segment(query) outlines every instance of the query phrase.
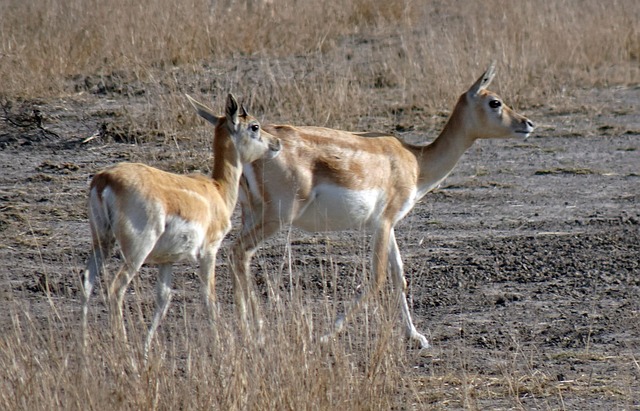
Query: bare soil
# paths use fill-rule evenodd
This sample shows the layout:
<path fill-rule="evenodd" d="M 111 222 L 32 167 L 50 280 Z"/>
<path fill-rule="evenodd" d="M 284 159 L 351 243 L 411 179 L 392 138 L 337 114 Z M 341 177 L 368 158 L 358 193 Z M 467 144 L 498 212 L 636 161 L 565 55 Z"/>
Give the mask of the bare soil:
<path fill-rule="evenodd" d="M 525 409 L 640 409 L 640 145 L 640 86 L 590 90 L 576 90 L 567 95 L 568 110 L 546 105 L 521 110 L 540 127 L 528 140 L 479 141 L 468 151 L 443 186 L 427 196 L 395 230 L 405 265 L 415 326 L 426 333 L 434 347 L 427 353 L 416 352 L 409 365 L 417 380 L 429 384 L 435 377 L 452 374 L 453 368 L 476 376 L 488 393 L 492 381 L 510 381 L 503 398 L 482 396 L 483 386 L 476 386 L 479 408 L 512 408 L 514 395 Z M 18 306 L 36 318 L 59 316 L 70 323 L 79 319 L 79 277 L 90 248 L 85 206 L 88 180 L 100 168 L 121 161 L 144 161 L 168 170 L 202 169 L 206 173 L 209 147 L 199 139 L 174 141 L 158 134 L 155 139 L 145 139 L 120 124 L 119 110 L 127 106 L 133 112 L 146 101 L 139 84 L 129 90 L 90 79 L 76 79 L 82 92 L 52 101 L 4 102 L 5 111 L 0 120 L 0 294 L 0 324 L 9 325 L 9 307 Z M 367 247 L 360 232 L 315 236 L 295 231 L 270 240 L 259 253 L 252 268 L 260 280 L 289 263 L 284 244 L 290 244 L 293 271 L 308 292 L 319 297 L 321 272 L 331 269 L 340 274 L 337 280 L 347 299 L 357 290 Z M 197 277 L 193 268 L 187 265 L 176 270 L 176 288 L 180 291 L 164 324 L 170 324 L 178 311 L 199 301 Z M 431 141 L 444 118 L 437 118 L 435 126 L 419 126 L 406 132 L 391 113 L 385 127 L 402 137 L 416 141 Z M 225 250 L 219 255 L 218 294 L 222 306 L 232 307 Z M 144 268 L 138 281 L 151 301 L 155 270 Z M 97 297 L 93 315 L 105 322 L 107 309 Z"/>

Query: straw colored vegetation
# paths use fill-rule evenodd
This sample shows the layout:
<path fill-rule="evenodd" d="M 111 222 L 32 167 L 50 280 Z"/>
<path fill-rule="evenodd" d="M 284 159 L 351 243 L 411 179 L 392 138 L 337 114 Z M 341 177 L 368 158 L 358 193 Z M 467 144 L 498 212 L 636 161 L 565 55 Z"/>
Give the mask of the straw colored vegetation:
<path fill-rule="evenodd" d="M 346 127 L 357 126 L 357 119 L 370 113 L 377 89 L 391 87 L 397 90 L 396 105 L 444 110 L 465 83 L 495 58 L 499 62 L 501 92 L 514 105 L 533 105 L 557 98 L 571 88 L 633 83 L 639 79 L 640 37 L 637 2 L 622 0 L 613 3 L 593 1 L 521 2 L 498 1 L 489 5 L 474 1 L 433 2 L 414 1 L 353 0 L 342 2 L 318 2 L 303 0 L 274 0 L 271 5 L 246 8 L 243 0 L 189 0 L 185 1 L 147 0 L 134 3 L 125 0 L 9 1 L 0 4 L 0 96 L 30 98 L 64 95 L 73 92 L 74 79 L 94 76 L 144 84 L 147 90 L 153 83 L 170 96 L 153 102 L 154 107 L 177 103 L 170 97 L 176 93 L 184 106 L 177 82 L 210 66 L 219 70 L 217 78 L 207 80 L 221 88 L 232 88 L 239 94 L 248 96 L 273 119 L 283 117 L 286 121 Z M 245 79 L 239 71 L 241 58 L 253 61 L 265 71 L 262 79 Z M 367 53 L 365 65 L 354 53 Z M 162 128 L 177 126 L 163 123 Z"/>
<path fill-rule="evenodd" d="M 268 4 L 210 0 L 7 0 L 0 2 L 0 102 L 6 110 L 24 101 L 84 101 L 86 95 L 104 90 L 132 99 L 131 111 L 122 105 L 102 132 L 115 138 L 124 135 L 137 143 L 156 139 L 170 142 L 193 138 L 195 127 L 204 127 L 188 108 L 184 93 L 214 97 L 213 107 L 221 107 L 228 91 L 244 97 L 252 114 L 270 121 L 364 130 L 396 127 L 436 129 L 457 98 L 493 59 L 499 62 L 494 90 L 522 112 L 542 105 L 580 111 L 580 101 L 564 98 L 575 89 L 640 83 L 640 6 L 637 0 L 493 1 L 348 0 L 344 1 L 276 0 Z M 180 308 L 185 299 L 179 292 L 174 304 L 179 313 L 163 323 L 160 340 L 152 347 L 148 365 L 143 367 L 142 355 L 153 290 L 136 288 L 125 315 L 130 335 L 125 347 L 108 332 L 103 294 L 101 308 L 93 307 L 89 347 L 81 351 L 78 296 L 50 300 L 50 313 L 35 317 L 20 301 L 0 307 L 8 315 L 0 339 L 0 409 L 203 409 L 242 410 L 486 408 L 519 407 L 521 397 L 554 398 L 557 405 L 566 392 L 629 399 L 632 395 L 600 376 L 570 381 L 536 370 L 537 359 L 517 349 L 494 359 L 502 373 L 489 375 L 467 369 L 465 348 L 453 340 L 445 356 L 439 347 L 423 353 L 409 348 L 401 338 L 397 308 L 386 292 L 358 319 L 347 334 L 320 346 L 316 338 L 328 329 L 340 305 L 333 300 L 351 299 L 332 290 L 334 272 L 328 271 L 321 287 L 325 293 L 301 288 L 292 280 L 279 297 L 271 295 L 265 307 L 264 344 L 256 345 L 242 339 L 229 297 L 220 297 L 222 314 L 212 330 L 203 311 Z M 174 159 L 163 168 L 174 171 L 194 170 L 207 163 L 186 164 Z M 592 170 L 555 168 L 540 174 L 590 174 Z M 197 143 L 205 160 L 210 149 L 209 134 Z M 432 357 L 442 358 L 426 372 L 421 368 Z M 638 362 L 623 355 L 605 361 Z M 17 209 L 5 209 L 24 220 L 29 218 Z"/>

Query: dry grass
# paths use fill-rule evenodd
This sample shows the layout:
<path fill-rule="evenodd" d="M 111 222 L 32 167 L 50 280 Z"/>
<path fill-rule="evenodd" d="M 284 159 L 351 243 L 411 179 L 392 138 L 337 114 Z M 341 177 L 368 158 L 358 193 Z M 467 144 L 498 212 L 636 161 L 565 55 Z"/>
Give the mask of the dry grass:
<path fill-rule="evenodd" d="M 324 345 L 316 344 L 317 335 L 312 324 L 323 321 L 312 317 L 312 306 L 321 311 L 317 302 L 304 300 L 299 290 L 293 291 L 292 298 L 272 304 L 265 310 L 268 321 L 262 345 L 240 338 L 233 314 L 226 312 L 213 330 L 209 328 L 203 314 L 183 311 L 180 318 L 166 324 L 146 366 L 142 365 L 141 356 L 145 332 L 142 315 L 149 307 L 150 289 L 142 297 L 130 296 L 128 304 L 132 311 L 129 315 L 129 344 L 115 340 L 104 328 L 104 321 L 93 319 L 89 347 L 82 355 L 76 316 L 53 302 L 50 318 L 34 320 L 23 307 L 11 306 L 12 317 L 11 326 L 0 340 L 0 408 L 5 409 L 210 409 L 232 410 L 253 409 L 388 409 L 400 406 L 421 409 L 421 399 L 411 381 L 401 373 L 407 368 L 405 350 L 397 335 L 392 335 L 393 324 L 383 315 L 371 315 L 371 327 L 361 326 L 360 330 Z M 377 335 L 373 338 L 369 335 L 375 327 Z"/>
<path fill-rule="evenodd" d="M 273 6 L 256 7 L 250 12 L 240 1 L 228 8 L 225 1 L 199 0 L 180 1 L 148 0 L 134 4 L 121 0 L 108 2 L 11 0 L 0 4 L 0 102 L 49 98 L 78 98 L 82 93 L 111 92 L 144 100 L 144 108 L 123 114 L 120 127 L 145 140 L 140 134 L 162 135 L 170 139 L 187 135 L 194 124 L 194 117 L 181 115 L 189 111 L 182 93 L 203 94 L 215 97 L 214 107 L 220 107 L 229 90 L 245 98 L 254 114 L 268 114 L 269 120 L 352 129 L 387 129 L 396 126 L 429 129 L 437 128 L 431 115 L 449 111 L 456 97 L 494 59 L 498 61 L 499 75 L 493 87 L 512 105 L 520 109 L 541 104 L 566 107 L 566 95 L 574 89 L 640 82 L 640 30 L 636 23 L 640 15 L 640 7 L 632 0 L 604 3 L 593 0 L 551 3 L 540 0 L 515 4 L 506 0 L 493 3 L 491 8 L 473 1 L 442 2 L 354 0 L 339 4 L 301 0 L 276 1 Z"/>
<path fill-rule="evenodd" d="M 228 90 L 245 97 L 253 110 L 274 120 L 349 128 L 366 129 L 410 121 L 412 127 L 429 128 L 432 115 L 451 109 L 453 99 L 494 59 L 500 64 L 495 89 L 516 107 L 560 104 L 570 89 L 640 82 L 640 6 L 636 0 L 603 1 L 497 1 L 490 3 L 471 1 L 350 0 L 343 2 L 276 0 L 274 6 L 249 11 L 240 3 L 227 8 L 211 0 L 112 0 L 5 0 L 0 5 L 0 101 L 80 98 L 100 86 L 133 98 L 139 106 L 135 114 L 119 112 L 129 135 L 151 130 L 169 139 L 191 131 L 195 120 L 182 114 L 188 111 L 183 92 L 215 96 L 214 107 L 220 107 Z M 362 324 L 326 347 L 312 344 L 332 315 L 332 309 L 308 296 L 293 295 L 269 306 L 266 344 L 262 346 L 241 341 L 229 309 L 216 326 L 217 338 L 200 317 L 183 314 L 181 322 L 167 322 L 147 368 L 139 367 L 143 332 L 141 315 L 130 316 L 131 345 L 123 347 L 99 329 L 106 319 L 97 320 L 85 362 L 81 363 L 77 342 L 77 313 L 63 312 L 67 303 L 53 301 L 50 318 L 31 319 L 29 308 L 18 304 L 2 308 L 12 312 L 11 325 L 0 338 L 0 409 L 421 409 L 432 407 L 482 408 L 483 399 L 507 398 L 514 407 L 524 391 L 555 398 L 568 385 L 526 367 L 527 359 L 504 360 L 502 378 L 466 372 L 464 350 L 429 353 L 441 359 L 431 372 L 416 373 L 410 368 L 422 360 L 400 343 L 396 318 L 385 310 L 367 315 L 373 325 Z M 142 307 L 147 303 L 133 300 L 129 306 Z M 573 388 L 588 386 L 579 381 Z"/>
<path fill-rule="evenodd" d="M 633 0 L 604 3 L 593 0 L 556 2 L 531 1 L 515 4 L 506 0 L 493 3 L 491 7 L 472 1 L 439 2 L 354 0 L 339 4 L 299 0 L 276 1 L 274 7 L 249 11 L 240 4 L 228 9 L 211 0 L 168 1 L 146 0 L 135 4 L 122 0 L 108 2 L 71 0 L 63 2 L 56 1 L 12 0 L 0 4 L 0 77 L 4 81 L 0 93 L 6 98 L 40 98 L 73 92 L 72 79 L 89 75 L 106 76 L 116 74 L 123 80 L 159 85 L 165 95 L 175 92 L 176 68 L 189 75 L 208 67 L 219 68 L 219 78 L 208 80 L 252 98 L 272 115 L 289 121 L 354 126 L 354 117 L 366 116 L 379 89 L 394 88 L 396 96 L 394 103 L 409 107 L 448 109 L 453 96 L 494 58 L 503 73 L 498 83 L 512 103 L 529 105 L 560 96 L 569 88 L 638 82 L 640 50 L 639 7 Z M 242 59 L 254 61 L 259 67 L 260 78 L 248 78 L 240 71 Z M 364 60 L 353 54 L 364 53 Z"/>

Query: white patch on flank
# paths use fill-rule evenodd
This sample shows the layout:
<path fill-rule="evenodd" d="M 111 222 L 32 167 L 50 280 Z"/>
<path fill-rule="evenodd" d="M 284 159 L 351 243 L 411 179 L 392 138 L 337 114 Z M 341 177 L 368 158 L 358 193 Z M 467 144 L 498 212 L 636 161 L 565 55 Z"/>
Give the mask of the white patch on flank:
<path fill-rule="evenodd" d="M 306 205 L 300 212 L 293 222 L 295 226 L 310 232 L 333 231 L 339 231 L 347 229 L 368 229 L 371 221 L 376 221 L 383 207 L 384 199 L 384 193 L 383 189 L 360 190 L 356 191 L 333 185 L 321 184 L 314 189 Z"/>
<path fill-rule="evenodd" d="M 206 234 L 203 226 L 196 222 L 188 221 L 176 216 L 168 216 L 165 224 L 165 228 L 152 251 L 148 257 L 146 262 L 157 263 L 185 260 L 195 261 L 201 254 Z"/>
<path fill-rule="evenodd" d="M 201 253 L 205 238 L 205 226 L 199 221 L 188 221 L 177 216 L 166 215 L 164 206 L 156 201 L 150 201 L 140 197 L 135 193 L 130 194 L 126 199 L 127 204 L 123 215 L 118 214 L 119 207 L 116 207 L 116 196 L 110 188 L 106 187 L 102 195 L 105 210 L 109 211 L 114 230 L 117 230 L 116 238 L 128 239 L 130 247 L 127 257 L 146 256 L 144 262 L 152 264 L 160 264 L 183 260 L 195 261 Z M 195 207 L 208 207 L 208 203 L 202 195 L 189 190 L 182 191 L 203 204 L 194 203 Z M 146 247 L 154 246 L 152 250 Z"/>

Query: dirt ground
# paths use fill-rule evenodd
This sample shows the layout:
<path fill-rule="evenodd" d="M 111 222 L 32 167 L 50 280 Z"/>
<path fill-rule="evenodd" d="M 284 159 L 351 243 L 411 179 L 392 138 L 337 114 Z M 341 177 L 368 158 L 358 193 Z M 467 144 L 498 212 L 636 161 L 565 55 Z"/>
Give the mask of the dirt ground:
<path fill-rule="evenodd" d="M 412 365 L 417 379 L 427 379 L 448 367 L 459 367 L 488 381 L 504 379 L 509 372 L 521 406 L 528 409 L 640 409 L 640 178 L 640 86 L 571 92 L 566 98 L 581 102 L 574 111 L 543 106 L 523 110 L 539 127 L 528 140 L 480 141 L 468 151 L 442 187 L 427 196 L 395 230 L 405 264 L 413 315 L 417 328 L 427 334 L 434 347 L 429 355 L 417 354 Z M 62 316 L 77 319 L 79 303 L 78 276 L 88 255 L 89 239 L 85 207 L 88 178 L 100 168 L 121 161 L 144 161 L 166 169 L 181 161 L 194 163 L 193 168 L 200 168 L 205 157 L 201 142 L 175 144 L 153 141 L 134 144 L 117 126 L 119 106 L 141 104 L 134 93 L 128 96 L 85 79 L 85 92 L 58 100 L 6 104 L 0 123 L 0 307 L 19 306 L 36 317 L 49 318 L 52 300 Z M 314 236 L 295 231 L 289 234 L 295 272 L 304 272 L 312 292 L 315 277 L 323 266 L 329 263 L 347 278 L 358 269 L 366 250 L 348 245 L 363 235 L 351 233 Z M 253 264 L 258 277 L 287 261 L 282 251 L 287 240 L 284 234 L 266 243 Z M 185 301 L 198 300 L 198 285 L 193 268 L 183 267 L 185 276 L 176 280 Z M 224 252 L 219 257 L 219 293 L 222 304 L 230 305 L 228 272 Z M 477 405 L 482 408 L 509 408 L 514 403 L 500 398 L 483 398 Z M 400 137 L 429 142 L 438 130 L 408 132 Z M 145 269 L 140 281 L 152 284 L 153 271 Z M 0 311 L 0 325 L 9 321 L 7 308 Z M 345 287 L 358 287 L 352 280 L 343 279 Z M 172 311 L 182 303 L 176 299 Z"/>

